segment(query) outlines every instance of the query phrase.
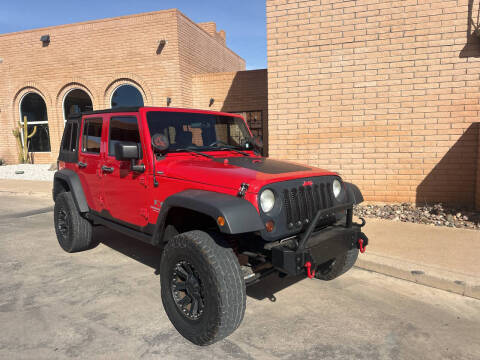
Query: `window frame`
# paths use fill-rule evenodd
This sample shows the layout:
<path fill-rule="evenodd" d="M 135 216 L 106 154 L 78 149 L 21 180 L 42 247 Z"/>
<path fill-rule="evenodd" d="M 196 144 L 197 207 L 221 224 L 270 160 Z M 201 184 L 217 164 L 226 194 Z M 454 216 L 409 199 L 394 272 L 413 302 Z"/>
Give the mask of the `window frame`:
<path fill-rule="evenodd" d="M 64 94 L 62 101 L 62 114 L 64 122 L 64 128 L 68 120 L 68 117 L 66 113 L 65 112 L 65 102 L 67 98 L 70 93 L 76 90 L 80 90 L 84 92 L 89 98 L 91 103 L 92 103 L 92 112 L 93 110 L 93 100 L 91 94 L 84 89 L 83 89 L 79 87 L 74 87 L 70 89 Z M 86 110 L 89 111 L 91 110 Z"/>
<path fill-rule="evenodd" d="M 107 144 L 106 155 L 109 157 L 115 158 L 115 154 L 110 154 L 111 127 L 112 121 L 112 120 L 122 118 L 135 118 L 137 126 L 138 134 L 138 143 L 140 144 L 139 159 L 143 159 L 143 152 L 142 139 L 140 129 L 140 123 L 139 118 L 137 115 L 131 114 L 133 115 L 113 115 L 109 117 L 108 122 L 108 131 Z"/>
<path fill-rule="evenodd" d="M 145 120 L 149 135 L 151 140 L 152 133 L 152 129 L 150 124 L 154 119 L 149 117 L 156 113 L 161 114 L 182 114 L 183 116 L 192 115 L 203 115 L 217 117 L 223 117 L 232 119 L 237 118 L 239 122 L 239 127 L 242 128 L 243 127 L 245 131 L 245 135 L 248 140 L 252 135 L 247 123 L 238 113 L 214 113 L 199 111 L 163 111 L 165 110 L 148 109 L 145 113 Z M 217 148 L 211 148 L 207 145 L 198 146 L 196 150 L 203 151 L 221 151 Z M 172 147 L 173 143 L 170 143 L 170 146 L 166 153 L 179 153 L 182 152 L 175 148 L 176 144 Z M 189 126 L 192 124 L 185 124 L 181 122 L 178 122 L 178 126 L 183 126 L 187 125 Z"/>
<path fill-rule="evenodd" d="M 81 142 L 81 148 L 80 150 L 82 154 L 86 154 L 95 155 L 101 156 L 100 155 L 102 151 L 102 137 L 103 133 L 104 121 L 103 117 L 88 117 L 83 119 L 82 123 Z M 85 148 L 85 141 L 84 143 L 85 135 L 86 123 L 92 120 L 100 120 L 102 125 L 101 127 L 100 140 L 100 145 L 99 152 L 94 152 L 86 151 Z"/>
<path fill-rule="evenodd" d="M 31 151 L 29 148 L 28 151 L 30 153 L 52 153 L 52 146 L 50 134 L 50 130 L 48 118 L 48 109 L 47 104 L 43 96 L 38 93 L 39 92 L 33 91 L 29 91 L 22 96 L 18 104 L 19 108 L 20 121 L 19 123 L 21 128 L 20 131 L 20 135 L 21 141 L 23 146 L 25 146 L 24 136 L 23 132 L 24 120 L 24 115 L 22 111 L 22 104 L 24 100 L 27 96 L 31 94 L 35 94 L 39 96 L 43 101 L 45 105 L 45 111 L 47 120 L 37 121 L 27 121 L 27 127 L 31 125 L 35 126 L 36 125 L 42 125 L 47 124 L 48 130 L 48 137 L 50 148 L 50 150 L 46 151 Z"/>
<path fill-rule="evenodd" d="M 61 151 L 71 152 L 71 148 L 73 129 L 73 122 L 70 122 L 65 124 L 64 129 L 64 134 L 61 141 L 61 146 L 60 151 Z M 67 132 L 69 132 L 68 140 L 67 138 Z M 66 146 L 67 144 L 67 140 L 68 142 L 68 146 Z"/>
<path fill-rule="evenodd" d="M 142 89 L 131 83 L 127 82 L 128 83 L 123 83 L 115 87 L 112 91 L 110 95 L 109 106 L 113 109 L 127 107 L 141 107 L 145 106 L 145 97 Z M 142 105 L 123 105 L 113 106 L 113 98 L 116 92 L 123 86 L 129 86 L 137 90 L 142 100 Z"/>

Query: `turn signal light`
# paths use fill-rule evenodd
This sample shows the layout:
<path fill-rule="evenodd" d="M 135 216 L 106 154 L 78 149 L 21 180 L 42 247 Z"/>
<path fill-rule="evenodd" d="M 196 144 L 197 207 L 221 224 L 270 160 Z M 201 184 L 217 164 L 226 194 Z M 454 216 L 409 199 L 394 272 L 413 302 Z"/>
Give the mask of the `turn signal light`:
<path fill-rule="evenodd" d="M 268 221 L 267 223 L 266 221 L 265 227 L 267 232 L 272 232 L 274 229 L 274 222 L 272 221 Z"/>
<path fill-rule="evenodd" d="M 225 225 L 225 221 L 224 217 L 220 216 L 217 218 L 217 222 L 219 226 L 223 226 Z"/>

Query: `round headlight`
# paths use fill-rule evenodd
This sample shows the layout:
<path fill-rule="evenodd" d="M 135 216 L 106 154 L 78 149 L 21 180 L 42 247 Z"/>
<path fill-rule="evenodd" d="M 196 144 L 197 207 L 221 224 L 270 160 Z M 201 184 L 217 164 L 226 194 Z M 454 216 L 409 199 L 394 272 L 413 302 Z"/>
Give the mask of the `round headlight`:
<path fill-rule="evenodd" d="M 336 199 L 337 198 L 340 196 L 340 195 L 342 191 L 342 185 L 340 181 L 336 179 L 333 182 L 332 186 L 333 188 L 333 193 Z"/>
<path fill-rule="evenodd" d="M 261 193 L 260 198 L 260 204 L 262 211 L 266 213 L 272 210 L 274 206 L 275 202 L 275 198 L 274 194 L 271 190 L 267 189 Z"/>

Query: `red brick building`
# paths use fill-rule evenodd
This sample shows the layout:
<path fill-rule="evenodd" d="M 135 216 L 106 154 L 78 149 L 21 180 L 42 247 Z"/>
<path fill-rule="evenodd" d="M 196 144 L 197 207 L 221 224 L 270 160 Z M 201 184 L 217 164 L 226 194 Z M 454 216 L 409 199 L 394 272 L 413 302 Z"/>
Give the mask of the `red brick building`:
<path fill-rule="evenodd" d="M 367 199 L 376 201 L 443 202 L 467 206 L 480 205 L 480 181 L 478 132 L 480 87 L 480 41 L 474 33 L 477 23 L 478 1 L 463 0 L 453 1 L 423 0 L 364 0 L 348 1 L 326 0 L 267 0 L 269 151 L 272 157 L 301 161 L 338 171 L 345 178 L 359 184 Z"/>
<path fill-rule="evenodd" d="M 55 162 L 66 116 L 71 112 L 127 105 L 147 105 L 181 107 L 192 107 L 245 113 L 247 117 L 265 122 L 267 114 L 266 70 L 245 72 L 245 61 L 226 46 L 226 35 L 224 31 L 217 32 L 214 22 L 196 24 L 176 9 L 32 30 L 0 35 L 0 157 L 8 163 L 17 163 L 17 147 L 12 131 L 26 115 L 31 131 L 35 125 L 38 129 L 30 144 L 36 163 Z"/>
<path fill-rule="evenodd" d="M 52 162 L 56 159 L 65 113 L 76 109 L 105 108 L 131 101 L 152 105 L 184 106 L 244 113 L 256 133 L 262 134 L 272 157 L 307 163 L 337 171 L 346 179 L 359 184 L 367 200 L 391 202 L 443 202 L 453 205 L 480 207 L 480 144 L 479 140 L 480 40 L 474 33 L 479 3 L 475 1 L 394 0 L 266 0 L 267 12 L 268 66 L 268 96 L 266 70 L 245 71 L 245 61 L 225 46 L 225 32 L 217 31 L 214 23 L 195 24 L 176 9 L 0 35 L 0 158 L 13 163 L 17 158 L 15 140 L 11 132 L 25 114 L 38 128 L 34 146 L 47 151 L 35 153 L 35 162 Z"/>

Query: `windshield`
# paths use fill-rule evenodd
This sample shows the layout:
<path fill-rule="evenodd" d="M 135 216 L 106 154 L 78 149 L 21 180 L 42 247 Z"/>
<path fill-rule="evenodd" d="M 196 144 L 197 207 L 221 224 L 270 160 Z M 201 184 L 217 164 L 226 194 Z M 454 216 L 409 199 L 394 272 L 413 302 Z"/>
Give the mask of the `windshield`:
<path fill-rule="evenodd" d="M 241 118 L 230 116 L 197 113 L 151 111 L 147 113 L 147 121 L 151 136 L 158 134 L 163 134 L 169 139 L 169 151 L 180 151 L 184 149 L 213 150 L 229 148 L 245 148 L 246 143 L 252 141 L 251 136 L 245 124 Z"/>

